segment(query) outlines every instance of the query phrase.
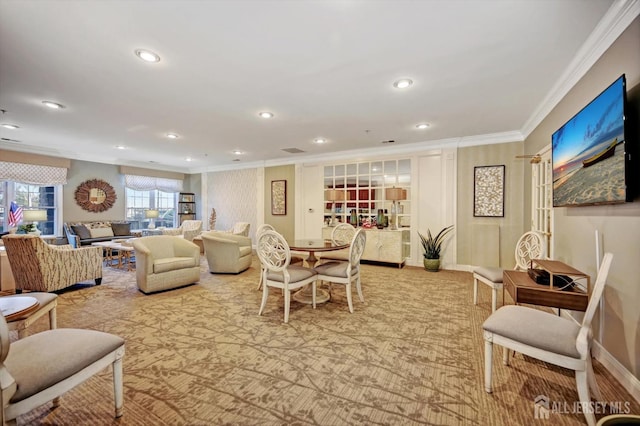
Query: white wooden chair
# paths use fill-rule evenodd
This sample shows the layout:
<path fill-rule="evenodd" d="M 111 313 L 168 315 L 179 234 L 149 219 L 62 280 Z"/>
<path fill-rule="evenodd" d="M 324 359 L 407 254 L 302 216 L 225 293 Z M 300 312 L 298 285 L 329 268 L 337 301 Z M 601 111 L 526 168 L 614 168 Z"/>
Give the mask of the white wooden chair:
<path fill-rule="evenodd" d="M 546 256 L 545 240 L 541 234 L 535 231 L 530 231 L 523 234 L 517 242 L 515 250 L 515 270 L 527 270 L 532 259 L 540 259 Z M 503 290 L 503 269 L 492 267 L 479 267 L 474 270 L 473 276 L 474 280 L 473 297 L 473 303 L 477 305 L 478 287 L 478 282 L 482 282 L 492 289 L 492 312 L 495 312 L 497 305 L 497 298 L 498 290 Z M 503 294 L 503 303 L 504 301 L 504 292 Z"/>
<path fill-rule="evenodd" d="M 265 308 L 269 292 L 269 287 L 274 287 L 282 289 L 284 293 L 284 322 L 288 323 L 290 307 L 291 292 L 299 289 L 306 285 L 312 284 L 312 303 L 314 310 L 316 306 L 316 287 L 317 273 L 312 269 L 301 266 L 294 265 L 290 265 L 291 259 L 291 253 L 288 244 L 283 236 L 274 231 L 265 231 L 258 237 L 257 248 L 257 253 L 262 265 L 262 271 L 263 295 L 261 304 L 258 315 L 261 315 Z"/>
<path fill-rule="evenodd" d="M 573 320 L 561 317 L 549 312 L 518 305 L 503 306 L 491 315 L 483 324 L 485 347 L 485 391 L 492 393 L 492 367 L 493 343 L 502 346 L 504 364 L 509 365 L 509 354 L 512 350 L 537 359 L 565 368 L 574 370 L 575 374 L 579 399 L 583 407 L 590 403 L 589 386 L 597 400 L 602 400 L 594 375 L 590 351 L 592 340 L 591 322 L 602 295 L 613 256 L 611 253 L 605 253 L 581 326 L 576 324 Z M 596 425 L 595 417 L 592 411 L 586 409 L 584 413 L 589 426 Z"/>
<path fill-rule="evenodd" d="M 353 236 L 349 250 L 348 262 L 338 261 L 333 261 L 324 263 L 314 268 L 318 274 L 318 280 L 326 281 L 330 282 L 330 291 L 331 289 L 331 284 L 344 284 L 346 287 L 346 294 L 350 313 L 353 313 L 353 305 L 351 291 L 352 282 L 355 280 L 359 298 L 364 304 L 364 299 L 361 287 L 360 266 L 360 261 L 366 242 L 366 232 L 362 229 L 358 229 Z"/>
<path fill-rule="evenodd" d="M 262 234 L 263 233 L 267 231 L 275 231 L 275 229 L 272 225 L 268 224 L 263 224 L 258 227 L 258 228 L 256 232 L 256 239 L 260 239 L 259 238 Z M 260 290 L 262 288 L 263 280 L 263 276 L 264 268 L 261 262 L 261 270 L 259 282 L 256 290 Z"/>
<path fill-rule="evenodd" d="M 332 228 L 331 239 L 334 244 L 344 244 L 350 242 L 357 230 L 350 223 L 341 223 Z M 344 249 L 323 253 L 319 253 L 320 260 L 321 262 L 330 261 L 349 261 L 349 249 Z"/>
<path fill-rule="evenodd" d="M 115 416 L 120 417 L 123 413 L 123 383 L 122 364 L 125 348 L 125 341 L 121 337 L 99 331 L 75 329 L 55 329 L 41 332 L 10 343 L 9 328 L 4 317 L 0 315 L 0 424 L 14 424 L 17 417 L 52 400 L 57 408 L 59 397 L 73 388 L 111 365 L 113 369 Z"/>

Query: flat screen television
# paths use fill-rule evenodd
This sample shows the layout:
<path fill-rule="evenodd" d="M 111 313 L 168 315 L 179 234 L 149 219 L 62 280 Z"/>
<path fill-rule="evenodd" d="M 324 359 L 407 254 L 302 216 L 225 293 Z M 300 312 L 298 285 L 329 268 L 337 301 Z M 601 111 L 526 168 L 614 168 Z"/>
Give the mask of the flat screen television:
<path fill-rule="evenodd" d="M 555 132 L 552 137 L 553 206 L 558 207 L 623 203 L 632 199 L 628 189 L 630 166 L 628 162 L 625 125 L 626 99 L 626 82 L 623 74 L 579 112 Z"/>

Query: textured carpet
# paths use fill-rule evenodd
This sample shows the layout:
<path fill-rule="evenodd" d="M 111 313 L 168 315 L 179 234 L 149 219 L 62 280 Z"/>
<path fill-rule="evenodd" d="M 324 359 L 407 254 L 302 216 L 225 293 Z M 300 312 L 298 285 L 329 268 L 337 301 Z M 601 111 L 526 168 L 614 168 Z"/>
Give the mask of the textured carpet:
<path fill-rule="evenodd" d="M 292 301 L 289 325 L 283 323 L 283 299 L 280 292 L 272 289 L 264 315 L 256 316 L 262 293 L 256 290 L 259 272 L 256 260 L 248 271 L 238 275 L 211 275 L 203 258 L 200 284 L 152 295 L 140 294 L 135 284 L 135 273 L 106 267 L 102 286 L 79 286 L 59 295 L 58 327 L 90 328 L 117 334 L 127 339 L 124 362 L 125 414 L 119 421 L 113 418 L 113 392 L 109 369 L 67 393 L 56 410 L 49 404 L 19 418 L 18 424 L 95 425 L 377 425 L 429 424 L 434 425 L 584 425 L 583 414 L 551 413 L 549 420 L 534 419 L 534 398 L 546 394 L 550 401 L 573 403 L 577 398 L 573 373 L 517 354 L 510 367 L 503 367 L 498 349 L 494 361 L 494 394 L 486 394 L 483 389 L 483 345 L 481 325 L 490 312 L 490 293 L 481 285 L 479 306 L 472 305 L 472 279 L 469 273 L 452 271 L 428 272 L 418 268 L 363 265 L 364 305 L 354 293 L 354 314 L 349 314 L 343 286 L 334 286 L 333 300 L 314 309 Z M 639 407 L 601 365 L 595 362 L 596 376 L 605 400 L 630 402 L 632 412 L 640 412 Z M 31 330 L 46 329 L 46 320 L 42 319 Z"/>

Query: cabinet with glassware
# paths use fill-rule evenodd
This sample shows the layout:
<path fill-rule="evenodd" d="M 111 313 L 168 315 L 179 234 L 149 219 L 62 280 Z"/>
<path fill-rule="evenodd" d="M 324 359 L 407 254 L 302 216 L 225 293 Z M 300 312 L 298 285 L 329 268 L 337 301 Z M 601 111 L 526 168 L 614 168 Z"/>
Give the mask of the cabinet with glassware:
<path fill-rule="evenodd" d="M 179 225 L 181 225 L 184 220 L 192 220 L 196 219 L 196 212 L 195 193 L 180 193 L 179 196 L 178 207 L 178 211 Z"/>

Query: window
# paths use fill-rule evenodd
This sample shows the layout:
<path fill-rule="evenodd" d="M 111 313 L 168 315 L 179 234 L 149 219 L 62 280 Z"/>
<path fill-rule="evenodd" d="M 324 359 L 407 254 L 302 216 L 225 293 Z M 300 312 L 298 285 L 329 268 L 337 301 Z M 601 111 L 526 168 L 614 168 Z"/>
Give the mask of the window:
<path fill-rule="evenodd" d="M 147 229 L 151 219 L 145 218 L 145 212 L 150 209 L 157 209 L 159 214 L 154 221 L 156 227 L 175 227 L 176 193 L 170 193 L 157 190 L 137 190 L 126 188 L 126 218 L 131 224 L 131 229 Z"/>
<path fill-rule="evenodd" d="M 47 219 L 37 223 L 37 227 L 41 232 L 42 235 L 55 235 L 58 228 L 57 196 L 61 191 L 61 185 L 53 185 L 45 186 L 28 184 L 10 181 L 0 182 L 0 232 L 6 232 L 9 230 L 8 213 L 11 202 L 14 201 L 24 209 L 37 209 L 46 211 Z M 21 224 L 25 224 L 24 220 Z"/>

